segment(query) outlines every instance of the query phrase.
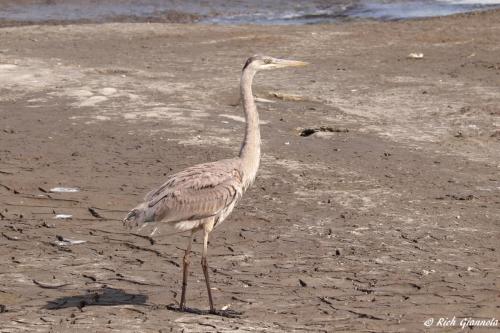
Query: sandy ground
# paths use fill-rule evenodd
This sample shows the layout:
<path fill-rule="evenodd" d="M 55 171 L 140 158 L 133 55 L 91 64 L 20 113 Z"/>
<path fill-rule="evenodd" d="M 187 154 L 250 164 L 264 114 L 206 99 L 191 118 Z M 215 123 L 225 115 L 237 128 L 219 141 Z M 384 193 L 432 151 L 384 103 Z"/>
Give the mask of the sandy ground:
<path fill-rule="evenodd" d="M 0 332 L 60 332 L 468 332 L 470 328 L 423 326 L 424 319 L 445 317 L 500 318 L 499 228 L 500 224 L 500 11 L 469 15 L 404 22 L 362 22 L 324 26 L 247 27 L 153 24 L 123 24 L 7 27 L 0 30 Z M 120 219 L 152 187 L 161 183 L 165 176 L 193 164 L 234 156 L 238 150 L 244 124 L 238 100 L 239 73 L 246 57 L 258 53 L 309 61 L 309 68 L 260 73 L 254 84 L 262 121 L 263 155 L 259 177 L 232 216 L 213 233 L 209 251 L 215 303 L 244 313 L 238 318 L 179 313 L 165 308 L 179 300 L 181 274 L 179 264 L 187 238 L 183 235 L 168 236 L 163 230 L 152 239 L 123 231 Z M 200 248 L 198 236 L 189 283 L 188 306 L 200 310 L 208 307 L 202 271 L 198 264 Z M 329 126 L 334 130 L 301 137 L 299 129 Z M 46 193 L 55 186 L 79 187 L 78 193 Z M 57 245 L 58 238 L 87 241 L 76 245 Z M 73 219 L 54 219 L 55 214 L 71 214 Z M 424 53 L 423 59 L 407 58 L 409 53 Z M 473 332 L 494 332 L 495 328 L 474 328 Z M 102 218 L 90 214 L 90 207 Z"/>

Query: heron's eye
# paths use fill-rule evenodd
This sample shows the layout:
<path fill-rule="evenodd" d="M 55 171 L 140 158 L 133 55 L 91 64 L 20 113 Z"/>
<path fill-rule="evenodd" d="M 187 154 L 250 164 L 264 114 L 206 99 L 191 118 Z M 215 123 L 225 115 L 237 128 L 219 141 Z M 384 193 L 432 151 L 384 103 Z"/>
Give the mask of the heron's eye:
<path fill-rule="evenodd" d="M 267 64 L 269 64 L 273 61 L 270 59 L 264 59 L 264 63 Z"/>

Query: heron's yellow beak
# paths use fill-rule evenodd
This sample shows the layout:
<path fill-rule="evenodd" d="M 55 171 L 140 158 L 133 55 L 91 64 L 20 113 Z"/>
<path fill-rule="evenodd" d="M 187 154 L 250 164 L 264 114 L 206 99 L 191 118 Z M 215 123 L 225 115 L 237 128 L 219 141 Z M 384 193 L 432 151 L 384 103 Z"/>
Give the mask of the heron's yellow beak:
<path fill-rule="evenodd" d="M 308 65 L 308 63 L 307 62 L 291 60 L 280 59 L 276 59 L 275 66 L 276 64 L 276 68 L 293 67 L 300 67 Z"/>

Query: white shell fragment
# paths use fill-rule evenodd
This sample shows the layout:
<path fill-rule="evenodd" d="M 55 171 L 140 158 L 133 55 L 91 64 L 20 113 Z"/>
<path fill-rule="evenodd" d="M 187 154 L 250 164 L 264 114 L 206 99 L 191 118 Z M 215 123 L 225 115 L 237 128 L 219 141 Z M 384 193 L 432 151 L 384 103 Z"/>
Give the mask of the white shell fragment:
<path fill-rule="evenodd" d="M 224 305 L 221 309 L 223 311 L 227 310 L 231 305 L 232 304 L 226 304 L 228 305 Z"/>
<path fill-rule="evenodd" d="M 150 237 L 154 236 L 157 232 L 158 231 L 158 227 L 155 227 L 153 231 L 150 233 Z"/>
<path fill-rule="evenodd" d="M 80 244 L 85 243 L 88 241 L 82 240 L 76 240 L 60 237 L 54 243 L 60 246 L 67 246 Z"/>
<path fill-rule="evenodd" d="M 50 188 L 50 192 L 55 193 L 72 193 L 79 192 L 79 190 L 78 188 L 62 187 L 56 187 L 51 189 Z"/>
<path fill-rule="evenodd" d="M 408 54 L 407 58 L 416 59 L 420 59 L 424 58 L 424 54 L 422 53 L 412 53 Z"/>
<path fill-rule="evenodd" d="M 72 215 L 68 214 L 58 214 L 53 218 L 56 219 L 71 219 L 72 217 Z"/>

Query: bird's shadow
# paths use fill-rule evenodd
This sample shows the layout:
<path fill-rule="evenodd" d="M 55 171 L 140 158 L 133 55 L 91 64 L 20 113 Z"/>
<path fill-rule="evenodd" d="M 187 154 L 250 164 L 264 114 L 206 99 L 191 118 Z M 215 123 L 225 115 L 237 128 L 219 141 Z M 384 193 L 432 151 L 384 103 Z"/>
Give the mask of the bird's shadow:
<path fill-rule="evenodd" d="M 229 318 L 240 318 L 243 314 L 244 313 L 228 309 L 226 310 L 216 310 L 213 312 L 208 311 L 210 310 L 204 310 L 193 308 L 184 307 L 186 308 L 181 309 L 178 305 L 172 304 L 166 306 L 167 309 L 173 311 L 177 312 L 194 314 L 199 315 L 212 315 Z"/>
<path fill-rule="evenodd" d="M 97 290 L 90 290 L 82 295 L 78 295 L 62 297 L 47 302 L 44 308 L 52 310 L 74 307 L 81 309 L 86 306 L 109 306 L 131 304 L 145 304 L 148 299 L 148 296 L 143 294 L 130 294 L 121 289 L 105 287 Z"/>

